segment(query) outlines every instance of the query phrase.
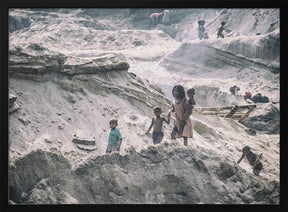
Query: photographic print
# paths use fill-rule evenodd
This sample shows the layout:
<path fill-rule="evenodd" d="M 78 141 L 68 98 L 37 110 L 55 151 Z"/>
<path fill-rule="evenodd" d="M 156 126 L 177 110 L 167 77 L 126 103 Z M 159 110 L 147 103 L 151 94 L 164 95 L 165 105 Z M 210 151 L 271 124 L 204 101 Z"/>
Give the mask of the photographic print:
<path fill-rule="evenodd" d="M 9 86 L 8 147 L 9 162 L 8 171 L 9 205 L 74 204 L 171 204 L 280 205 L 280 8 L 9 8 L 9 23 L 8 82 Z"/>

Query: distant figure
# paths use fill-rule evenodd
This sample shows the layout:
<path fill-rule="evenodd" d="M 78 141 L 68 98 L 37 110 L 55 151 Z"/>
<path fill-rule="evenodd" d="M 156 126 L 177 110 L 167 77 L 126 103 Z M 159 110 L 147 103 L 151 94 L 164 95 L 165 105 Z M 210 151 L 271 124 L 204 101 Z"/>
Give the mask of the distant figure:
<path fill-rule="evenodd" d="M 184 120 L 188 119 L 186 118 L 191 115 L 195 104 L 196 104 L 194 97 L 195 93 L 195 89 L 193 88 L 191 88 L 187 90 L 187 98 L 188 96 L 187 100 L 184 105 L 184 109 L 185 113 L 183 115 L 182 119 Z M 179 132 L 182 132 L 186 123 L 187 122 L 182 122 L 181 126 L 180 127 Z"/>
<path fill-rule="evenodd" d="M 191 120 L 189 115 L 192 113 L 192 109 L 191 111 L 184 107 L 186 101 L 188 101 L 185 94 L 184 87 L 180 85 L 175 85 L 172 90 L 172 94 L 174 98 L 174 99 L 172 103 L 172 112 L 175 112 L 175 117 L 176 119 L 174 123 L 174 127 L 171 134 L 171 138 L 174 139 L 183 137 L 184 141 L 184 145 L 187 146 L 188 144 L 188 138 L 192 138 L 193 137 L 193 133 Z M 180 127 L 184 125 L 183 129 Z"/>
<path fill-rule="evenodd" d="M 251 99 L 252 95 L 252 93 L 250 92 L 245 92 L 244 99 L 244 100 Z"/>
<path fill-rule="evenodd" d="M 167 25 L 168 24 L 170 20 L 169 15 L 170 15 L 170 11 L 168 10 L 164 10 L 163 13 L 162 24 Z"/>
<path fill-rule="evenodd" d="M 122 142 L 122 137 L 120 132 L 118 128 L 117 129 L 118 124 L 118 120 L 116 119 L 111 119 L 109 122 L 110 128 L 111 130 L 108 137 L 108 145 L 106 151 L 106 153 L 111 153 L 113 151 L 120 151 L 120 149 Z"/>
<path fill-rule="evenodd" d="M 235 85 L 231 87 L 230 86 L 230 90 L 231 94 L 236 95 L 238 95 L 238 91 L 241 89 Z"/>
<path fill-rule="evenodd" d="M 205 21 L 203 20 L 199 20 L 198 23 L 198 36 L 200 40 L 204 39 L 208 39 L 208 35 L 204 27 Z"/>
<path fill-rule="evenodd" d="M 263 165 L 260 161 L 260 159 L 262 155 L 262 152 L 257 158 L 257 155 L 250 150 L 252 149 L 248 146 L 245 146 L 242 150 L 243 153 L 241 157 L 237 162 L 239 164 L 245 156 L 248 160 L 251 166 L 252 166 L 253 172 L 255 175 L 259 176 L 259 174 L 263 167 Z"/>
<path fill-rule="evenodd" d="M 224 36 L 223 34 L 224 28 L 224 26 L 226 22 L 221 22 L 221 26 L 218 31 L 217 34 L 217 38 L 221 37 L 223 40 Z"/>
<path fill-rule="evenodd" d="M 162 112 L 162 111 L 161 107 L 154 107 L 154 113 L 156 117 L 153 117 L 152 120 L 151 124 L 149 128 L 146 133 L 147 134 L 148 134 L 152 127 L 153 126 L 154 126 L 152 136 L 154 145 L 160 143 L 162 140 L 164 135 L 162 129 L 163 125 L 163 121 L 164 121 L 168 124 L 170 123 L 170 119 L 171 113 L 169 110 L 167 117 L 168 115 L 168 120 L 167 120 L 163 117 L 160 116 Z"/>
<path fill-rule="evenodd" d="M 150 19 L 152 19 L 155 24 L 162 23 L 162 18 L 164 14 L 164 12 L 160 12 L 162 13 L 153 13 L 150 15 Z"/>

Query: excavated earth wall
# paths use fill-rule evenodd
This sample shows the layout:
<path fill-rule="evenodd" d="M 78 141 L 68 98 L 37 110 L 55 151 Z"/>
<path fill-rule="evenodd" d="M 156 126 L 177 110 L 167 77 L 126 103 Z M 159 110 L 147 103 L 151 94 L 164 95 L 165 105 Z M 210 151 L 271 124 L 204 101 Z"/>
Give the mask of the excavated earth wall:
<path fill-rule="evenodd" d="M 77 168 L 73 169 L 67 160 L 62 155 L 39 150 L 31 152 L 11 166 L 9 173 L 10 184 L 9 189 L 11 199 L 14 203 L 29 204 L 67 204 L 71 203 L 92 204 L 156 204 L 197 204 L 201 203 L 208 204 L 263 204 L 277 204 L 279 184 L 275 180 L 265 185 L 255 177 L 247 175 L 247 173 L 238 167 L 228 162 L 221 161 L 219 157 L 208 154 L 195 149 L 183 148 L 176 144 L 164 143 L 157 147 L 151 146 L 138 152 L 132 148 L 124 155 L 116 153 L 94 157 L 88 160 Z"/>

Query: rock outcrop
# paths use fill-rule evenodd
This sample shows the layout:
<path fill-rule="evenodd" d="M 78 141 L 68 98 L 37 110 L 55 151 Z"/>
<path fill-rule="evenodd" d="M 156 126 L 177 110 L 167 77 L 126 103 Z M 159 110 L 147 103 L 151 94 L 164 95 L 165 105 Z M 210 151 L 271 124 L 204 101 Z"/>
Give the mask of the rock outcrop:
<path fill-rule="evenodd" d="M 16 102 L 17 98 L 18 97 L 12 94 L 9 94 L 8 106 L 9 110 L 9 114 L 10 114 L 20 109 L 20 107 Z"/>
<path fill-rule="evenodd" d="M 280 132 L 280 121 L 279 123 L 280 117 L 280 112 L 279 105 L 275 105 L 272 103 L 259 103 L 256 110 L 246 119 L 244 121 L 244 125 L 248 127 L 256 130 L 262 133 L 271 134 L 279 134 Z"/>
<path fill-rule="evenodd" d="M 21 74 L 41 75 L 45 74 L 49 74 L 58 72 L 71 75 L 82 74 L 95 74 L 99 72 L 128 70 L 130 65 L 126 62 L 119 60 L 116 56 L 112 54 L 108 54 L 94 58 L 83 58 L 67 56 L 59 53 L 51 52 L 38 44 L 30 44 L 24 51 L 19 47 L 9 51 L 9 73 L 14 75 Z M 30 51 L 32 48 L 32 52 Z"/>

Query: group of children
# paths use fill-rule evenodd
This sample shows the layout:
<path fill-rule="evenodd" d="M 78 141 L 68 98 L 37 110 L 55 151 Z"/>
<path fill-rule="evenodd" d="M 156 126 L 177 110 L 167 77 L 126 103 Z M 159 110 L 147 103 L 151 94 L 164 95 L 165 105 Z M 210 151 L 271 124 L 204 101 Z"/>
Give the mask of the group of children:
<path fill-rule="evenodd" d="M 198 25 L 198 36 L 201 41 L 204 37 L 204 39 L 209 39 L 208 34 L 204 27 L 205 21 L 203 20 L 199 20 L 198 23 L 199 27 Z M 217 33 L 217 38 L 222 38 L 222 39 L 224 38 L 223 31 L 231 32 L 232 31 L 225 28 L 224 27 L 226 23 L 226 22 L 221 21 L 223 22 L 221 22 L 221 26 L 222 27 L 218 28 Z"/>
<path fill-rule="evenodd" d="M 171 112 L 175 112 L 175 118 L 174 125 L 173 129 L 171 133 L 171 139 L 174 139 L 183 137 L 185 146 L 189 145 L 188 144 L 188 138 L 192 138 L 193 134 L 192 125 L 190 117 L 193 108 L 196 103 L 194 98 L 195 92 L 194 88 L 187 89 L 187 98 L 184 89 L 184 87 L 180 85 L 173 86 L 172 93 L 174 99 L 172 103 L 172 109 L 168 111 L 167 119 L 161 115 L 163 110 L 158 106 L 154 107 L 154 113 L 155 117 L 153 117 L 150 125 L 146 133 L 147 135 L 153 126 L 153 130 L 152 137 L 154 145 L 161 143 L 164 135 L 162 128 L 165 121 L 168 125 L 170 122 Z M 118 123 L 117 119 L 111 119 L 109 123 L 111 130 L 108 137 L 108 145 L 105 153 L 110 153 L 113 151 L 120 151 L 121 144 L 123 139 L 119 130 L 117 127 Z M 263 166 L 260 160 L 262 154 L 258 157 L 252 152 L 250 147 L 246 146 L 242 149 L 243 153 L 241 157 L 237 162 L 239 164 L 245 156 L 248 160 L 252 166 L 254 175 L 259 175 L 260 171 L 261 171 Z"/>
<path fill-rule="evenodd" d="M 187 146 L 188 142 L 187 143 L 188 137 L 192 138 L 193 136 L 192 125 L 190 117 L 189 117 L 192 113 L 193 106 L 196 104 L 194 99 L 195 89 L 191 88 L 187 90 L 187 99 L 184 91 L 184 87 L 180 85 L 175 85 L 172 91 L 172 94 L 174 98 L 172 105 L 172 109 L 167 114 L 168 119 L 166 120 L 164 117 L 160 116 L 163 110 L 158 106 L 154 108 L 154 112 L 155 116 L 152 120 L 149 128 L 146 133 L 147 135 L 154 125 L 152 136 L 154 144 L 160 143 L 163 138 L 163 133 L 162 129 L 163 125 L 163 122 L 170 123 L 171 112 L 175 112 L 175 117 L 176 119 L 174 123 L 174 127 L 171 133 L 171 138 L 174 139 L 178 138 L 183 137 L 184 141 L 184 145 Z"/>
<path fill-rule="evenodd" d="M 161 116 L 163 110 L 158 106 L 154 107 L 154 113 L 155 117 L 152 118 L 151 124 L 149 128 L 146 133 L 147 135 L 153 126 L 153 131 L 152 136 L 154 144 L 159 144 L 162 140 L 164 135 L 162 130 L 163 126 L 163 122 L 170 123 L 171 112 L 175 112 L 175 117 L 176 119 L 174 123 L 174 127 L 171 134 L 171 138 L 174 139 L 182 137 L 184 138 L 184 144 L 186 147 L 188 143 L 187 141 L 188 137 L 192 138 L 193 136 L 192 126 L 190 117 L 189 117 L 192 113 L 193 106 L 196 104 L 194 97 L 195 92 L 194 88 L 187 89 L 187 94 L 188 98 L 186 98 L 184 87 L 180 85 L 173 86 L 172 94 L 174 98 L 172 105 L 172 109 L 168 111 L 167 118 Z M 114 151 L 119 151 L 122 143 L 122 135 L 117 127 L 118 123 L 117 119 L 111 119 L 109 123 L 111 129 L 109 133 L 108 140 L 108 145 L 105 153 L 110 153 Z"/>

